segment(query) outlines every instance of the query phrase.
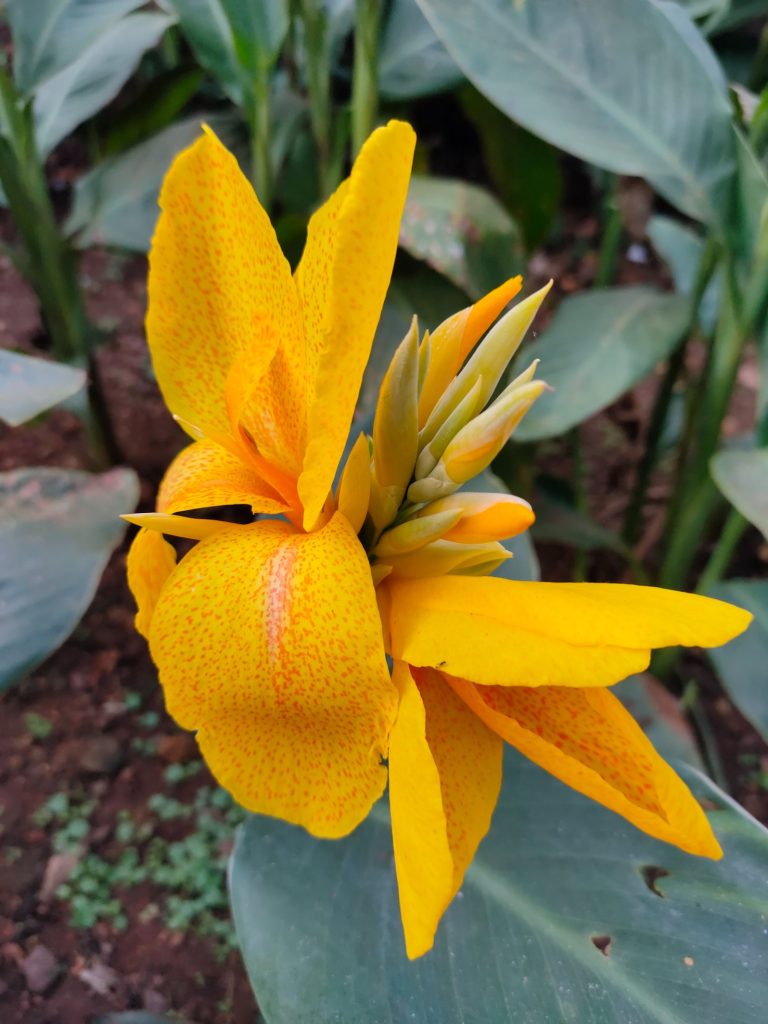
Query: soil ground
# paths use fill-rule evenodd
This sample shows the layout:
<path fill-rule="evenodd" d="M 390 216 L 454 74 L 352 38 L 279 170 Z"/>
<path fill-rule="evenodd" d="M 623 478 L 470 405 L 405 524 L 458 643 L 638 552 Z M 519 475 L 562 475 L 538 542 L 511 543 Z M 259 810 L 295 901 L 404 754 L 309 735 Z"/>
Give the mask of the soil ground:
<path fill-rule="evenodd" d="M 3 698 L 0 719 L 0 826 L 0 1019 L 6 1024 L 81 1024 L 118 1010 L 173 1011 L 192 1024 L 246 1024 L 257 1019 L 255 1003 L 237 953 L 226 954 L 226 912 L 213 896 L 207 931 L 169 926 L 168 903 L 193 899 L 180 882 L 152 876 L 117 890 L 111 919 L 82 927 L 73 926 L 73 907 L 55 894 L 75 860 L 115 860 L 134 846 L 143 858 L 153 839 L 171 844 L 199 834 L 212 781 L 197 759 L 195 744 L 167 718 L 146 646 L 133 629 L 134 608 L 124 580 L 126 542 L 112 557 L 91 608 L 71 639 L 37 671 Z M 99 370 L 123 461 L 137 469 L 142 481 L 142 506 L 149 509 L 161 473 L 184 440 L 164 408 L 150 373 L 143 328 L 146 261 L 89 252 L 82 267 L 92 317 L 114 336 L 100 353 Z M 590 470 L 588 491 L 594 514 L 606 526 L 616 526 L 624 509 L 655 388 L 651 380 L 584 427 L 583 440 Z M 728 701 L 705 666 L 695 668 L 732 792 L 754 814 L 768 822 L 768 794 L 758 781 L 768 770 L 766 746 Z M 0 427 L 0 471 L 27 465 L 87 466 L 86 444 L 78 420 L 59 409 L 37 423 L 14 430 Z M 39 355 L 40 326 L 33 298 L 7 262 L 0 262 L 0 344 Z M 596 220 L 584 217 L 573 229 L 588 251 L 577 261 L 566 253 L 537 255 L 530 269 L 533 280 L 556 275 L 562 292 L 577 290 L 590 282 L 596 264 L 590 246 L 598 231 Z M 651 552 L 658 536 L 666 490 L 662 480 L 655 482 L 641 546 Z M 572 556 L 565 548 L 541 545 L 544 579 L 569 578 Z M 229 810 L 210 811 L 221 826 L 204 840 L 223 864 L 227 851 Z M 544 450 L 542 467 L 550 474 L 567 476 L 569 456 L 561 444 Z M 754 391 L 747 368 L 733 409 L 731 428 L 736 431 Z M 744 574 L 755 574 L 765 553 L 751 535 L 740 554 Z M 650 264 L 624 263 L 619 276 L 627 284 L 661 274 Z M 590 559 L 592 577 L 616 579 L 622 567 L 601 555 Z M 223 869 L 193 897 L 204 902 L 211 890 L 224 891 Z M 67 828 L 74 834 L 80 852 L 66 853 Z M 195 812 L 170 812 L 181 803 Z M 212 936 L 210 919 L 223 923 Z"/>

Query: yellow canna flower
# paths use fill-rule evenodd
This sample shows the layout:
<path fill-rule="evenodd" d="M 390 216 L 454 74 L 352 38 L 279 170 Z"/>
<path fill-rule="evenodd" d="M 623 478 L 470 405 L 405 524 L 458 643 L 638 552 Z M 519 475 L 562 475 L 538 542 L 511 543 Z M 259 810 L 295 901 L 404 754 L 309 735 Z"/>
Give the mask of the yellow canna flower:
<path fill-rule="evenodd" d="M 701 597 L 632 586 L 512 582 L 487 575 L 509 554 L 499 542 L 529 527 L 534 513 L 520 498 L 458 491 L 460 484 L 487 465 L 538 391 L 532 368 L 487 405 L 542 296 L 528 298 L 488 331 L 521 284 L 514 278 L 421 339 L 414 324 L 385 378 L 372 438 L 360 434 L 332 491 L 351 423 L 355 401 L 392 270 L 414 145 L 411 127 L 392 121 L 366 142 L 348 178 L 311 219 L 303 258 L 292 276 L 263 209 L 231 156 L 210 131 L 176 159 L 166 179 L 150 259 L 148 335 L 155 370 L 166 403 L 194 440 L 173 462 L 161 485 L 155 514 L 125 517 L 141 526 L 128 556 L 129 581 L 138 605 L 137 628 L 148 639 L 170 712 L 183 728 L 195 730 L 202 753 L 219 782 L 247 809 L 285 819 L 321 837 L 342 837 L 361 821 L 389 783 L 395 858 L 408 956 L 423 955 L 490 822 L 500 785 L 502 743 L 509 742 L 562 781 L 615 811 L 651 835 L 703 856 L 720 857 L 720 848 L 698 803 L 610 691 L 610 685 L 647 667 L 650 649 L 675 644 L 720 645 L 744 629 L 751 617 L 740 609 Z M 247 504 L 258 518 L 247 526 L 220 521 L 215 507 Z M 164 534 L 197 542 L 180 560 Z"/>

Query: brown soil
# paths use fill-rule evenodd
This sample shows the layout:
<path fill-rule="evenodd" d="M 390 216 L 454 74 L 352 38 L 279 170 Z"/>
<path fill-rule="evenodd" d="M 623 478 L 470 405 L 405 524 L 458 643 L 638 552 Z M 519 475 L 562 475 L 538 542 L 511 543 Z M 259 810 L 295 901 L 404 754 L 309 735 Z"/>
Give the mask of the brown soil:
<path fill-rule="evenodd" d="M 211 940 L 165 929 L 157 917 L 147 920 L 142 910 L 162 897 L 149 885 L 123 893 L 128 926 L 121 932 L 104 923 L 85 931 L 71 927 L 68 906 L 57 898 L 41 899 L 43 880 L 52 856 L 52 829 L 35 823 L 35 813 L 55 792 L 81 796 L 97 802 L 86 847 L 97 853 L 113 850 L 116 813 L 125 809 L 140 819 L 152 794 L 180 795 L 163 777 L 166 764 L 195 756 L 164 712 L 155 674 L 145 646 L 133 629 L 133 604 L 124 582 L 125 544 L 111 560 L 93 605 L 73 637 L 45 664 L 3 698 L 0 719 L 0 797 L 3 850 L 22 851 L 16 858 L 0 855 L 0 1017 L 5 1024 L 82 1024 L 106 1012 L 125 1009 L 172 1010 L 196 1024 L 246 1024 L 256 1019 L 255 1003 L 237 953 L 219 965 Z M 83 264 L 92 317 L 114 335 L 100 354 L 99 367 L 123 460 L 136 468 L 142 478 L 142 505 L 149 507 L 160 473 L 183 442 L 151 379 L 142 323 L 145 301 L 145 260 L 91 252 Z M 615 526 L 622 512 L 655 388 L 650 381 L 584 428 L 593 512 L 606 525 Z M 743 761 L 766 768 L 766 747 L 728 702 L 704 666 L 697 669 L 732 791 L 754 813 L 768 822 L 768 796 Z M 87 466 L 87 450 L 80 422 L 72 415 L 59 409 L 33 425 L 14 430 L 0 427 L 0 470 L 26 465 Z M 39 326 L 34 300 L 6 262 L 0 260 L 0 344 L 34 353 Z M 542 258 L 532 268 L 533 278 L 557 272 L 564 292 L 585 286 L 595 271 L 590 254 L 577 264 L 559 256 Z M 31 992 L 22 967 L 37 945 L 49 950 L 61 972 L 43 995 Z M 568 577 L 571 555 L 555 545 L 542 545 L 545 579 Z M 142 731 L 126 708 L 127 695 L 140 692 L 144 708 L 157 712 L 157 721 Z M 547 471 L 568 476 L 568 455 L 555 444 L 544 457 Z M 31 712 L 53 724 L 49 737 L 33 739 L 28 725 Z M 620 275 L 626 284 L 660 271 L 626 264 Z M 592 558 L 592 574 L 616 577 L 621 567 Z M 149 755 L 131 750 L 137 731 L 161 752 Z M 204 772 L 183 784 L 186 800 L 211 779 Z M 107 736 L 115 753 L 94 766 L 94 752 Z M 587 244 L 598 230 L 594 220 L 579 225 Z M 755 538 L 747 538 L 744 557 L 754 566 Z M 646 522 L 646 541 L 653 545 L 654 513 Z M 94 973 L 108 981 L 104 992 L 94 990 Z M 177 822 L 161 828 L 168 838 L 179 830 Z M 665 497 L 663 481 L 656 486 L 659 510 Z"/>

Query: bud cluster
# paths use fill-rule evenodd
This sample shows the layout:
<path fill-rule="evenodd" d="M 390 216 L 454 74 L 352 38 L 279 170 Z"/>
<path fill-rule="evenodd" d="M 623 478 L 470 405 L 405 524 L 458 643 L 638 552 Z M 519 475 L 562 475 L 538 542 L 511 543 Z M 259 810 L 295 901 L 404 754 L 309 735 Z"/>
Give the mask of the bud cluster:
<path fill-rule="evenodd" d="M 520 287 L 519 278 L 511 280 L 475 305 L 444 321 L 430 336 L 427 331 L 420 340 L 416 317 L 394 355 L 383 380 L 375 413 L 372 438 L 361 435 L 348 457 L 336 494 L 338 506 L 358 531 L 369 553 L 376 582 L 391 574 L 409 577 L 455 573 L 485 575 L 512 556 L 500 542 L 529 528 L 535 516 L 527 502 L 511 495 L 477 493 L 458 490 L 490 465 L 529 408 L 547 387 L 535 377 L 538 360 L 493 397 L 506 370 L 552 283 L 516 305 L 485 333 L 498 311 Z"/>

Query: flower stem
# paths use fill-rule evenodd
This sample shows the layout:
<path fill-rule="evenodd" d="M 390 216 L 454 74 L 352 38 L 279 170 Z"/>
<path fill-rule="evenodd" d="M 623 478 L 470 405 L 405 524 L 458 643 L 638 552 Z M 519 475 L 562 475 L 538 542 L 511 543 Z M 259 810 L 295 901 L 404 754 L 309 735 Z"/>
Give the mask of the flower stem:
<path fill-rule="evenodd" d="M 314 0 L 299 0 L 298 12 L 303 24 L 308 93 L 311 125 L 317 153 L 320 184 L 323 197 L 328 197 L 337 184 L 332 161 L 332 128 L 330 88 L 331 82 L 331 60 L 329 44 L 328 21 L 325 9 Z"/>
<path fill-rule="evenodd" d="M 260 202 L 266 212 L 270 212 L 272 200 L 272 180 L 270 150 L 269 146 L 271 113 L 270 106 L 270 87 L 268 71 L 256 77 L 252 85 L 252 94 L 250 98 L 248 116 L 250 132 L 251 166 L 251 176 L 253 185 Z"/>
<path fill-rule="evenodd" d="M 756 261 L 743 297 L 738 288 L 730 261 L 726 262 L 725 293 L 711 353 L 709 371 L 702 384 L 693 433 L 695 444 L 690 458 L 675 486 L 678 501 L 671 511 L 669 541 L 659 572 L 659 583 L 663 586 L 678 588 L 684 586 L 693 561 L 720 499 L 709 473 L 709 461 L 718 444 L 723 421 L 727 412 L 744 348 L 757 323 L 763 317 L 768 296 L 768 259 L 764 249 Z"/>
<path fill-rule="evenodd" d="M 357 155 L 365 141 L 375 126 L 378 107 L 378 37 L 382 6 L 382 0 L 356 0 L 355 46 L 352 91 L 352 141 L 353 155 Z"/>
<path fill-rule="evenodd" d="M 703 296 L 715 270 L 718 260 L 718 248 L 714 240 L 709 239 L 703 250 L 691 295 L 689 320 L 680 342 L 669 359 L 665 374 L 657 393 L 648 428 L 643 456 L 639 466 L 635 485 L 628 507 L 622 536 L 626 544 L 634 544 L 638 538 L 643 510 L 652 473 L 658 460 L 660 447 L 676 383 L 685 365 L 686 345 L 689 334 L 695 329 Z"/>

